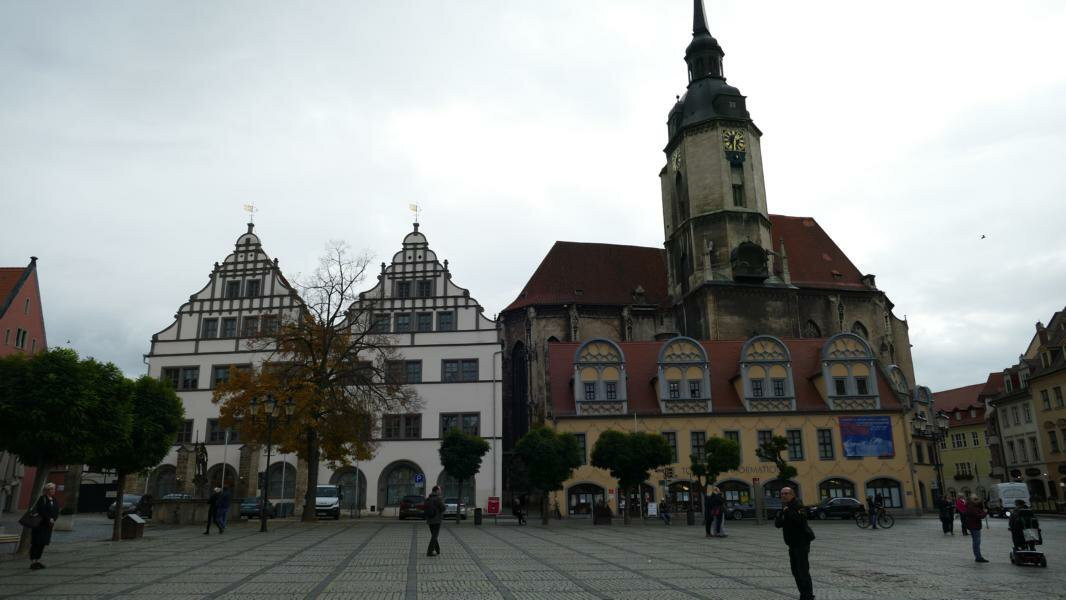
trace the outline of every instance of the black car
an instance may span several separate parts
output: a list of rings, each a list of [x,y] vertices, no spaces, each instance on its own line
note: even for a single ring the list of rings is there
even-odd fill
[[[399,505],[398,516],[400,520],[407,518],[424,518],[426,502],[426,498],[420,495],[409,495],[403,497]]]
[[[262,499],[257,497],[249,497],[243,499],[239,506],[239,513],[240,517],[253,518],[261,518]],[[276,515],[276,506],[268,500],[266,505],[266,509],[265,513],[268,518],[274,518]]]
[[[854,498],[844,497],[830,498],[824,500],[818,504],[807,508],[809,518],[822,520],[832,518],[852,519],[856,513],[864,511],[864,505],[858,500]]]
[[[733,520],[741,520],[747,518],[754,519],[756,515],[756,511],[753,505],[746,503],[727,502],[724,510],[725,518]]]

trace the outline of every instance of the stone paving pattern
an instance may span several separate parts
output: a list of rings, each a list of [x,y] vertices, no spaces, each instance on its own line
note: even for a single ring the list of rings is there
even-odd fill
[[[312,524],[274,520],[267,534],[258,533],[258,523],[236,523],[223,535],[204,536],[199,528],[150,527],[142,540],[113,543],[109,541],[57,541],[46,550],[44,570],[30,571],[26,559],[0,561],[0,599],[72,600],[165,599],[287,600],[291,599],[442,600],[514,599],[521,600],[620,598],[758,600],[798,597],[789,570],[787,553],[777,529],[748,522],[727,524],[728,539],[706,539],[702,527],[655,523],[594,527],[587,521],[552,522],[550,526],[444,524],[441,535],[442,556],[425,557],[430,532],[424,523],[375,519]],[[990,564],[974,564],[968,537],[943,537],[936,519],[899,519],[893,530],[860,530],[849,522],[817,522],[810,564],[819,600],[900,599],[945,600],[1045,600],[1066,598],[1066,521],[1047,519],[1044,528],[1049,568],[1015,567],[1008,562],[1009,538],[1005,521],[993,521],[983,545]]]

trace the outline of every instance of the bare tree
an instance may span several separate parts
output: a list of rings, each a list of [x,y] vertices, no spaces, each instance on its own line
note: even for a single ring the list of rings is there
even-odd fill
[[[275,423],[274,436],[282,452],[294,452],[308,463],[307,482],[302,520],[315,521],[315,497],[320,461],[349,466],[352,460],[366,460],[373,456],[380,417],[384,414],[418,411],[421,403],[413,389],[390,376],[390,365],[400,358],[391,334],[376,327],[375,303],[360,299],[356,289],[364,282],[372,257],[366,252],[354,256],[345,242],[330,242],[315,271],[295,286],[302,301],[300,309],[280,318],[263,320],[259,337],[249,341],[249,345],[269,352],[268,359],[256,368],[247,370],[231,369],[229,380],[215,388],[214,401],[220,404],[221,425],[238,427],[245,440],[266,441],[266,421],[250,417],[253,399],[260,401],[272,396],[280,405],[292,400],[292,419],[279,418]]]

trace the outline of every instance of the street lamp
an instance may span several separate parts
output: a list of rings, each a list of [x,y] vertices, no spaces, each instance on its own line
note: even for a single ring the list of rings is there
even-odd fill
[[[942,411],[938,411],[934,419],[935,423],[935,427],[933,431],[934,443],[936,450],[936,465],[939,492],[941,496],[946,494],[943,477],[943,464],[941,459],[940,446],[940,441],[946,439],[950,421],[947,415]]]
[[[261,522],[260,532],[267,532],[267,515],[270,461],[271,456],[272,432],[279,415],[279,406],[275,399],[272,395],[267,395],[265,401],[259,402],[256,397],[251,400],[249,411],[253,420],[256,420],[261,408],[267,425],[267,438],[266,442],[267,450],[266,466],[264,472],[261,494],[260,518]],[[284,404],[285,421],[289,422],[296,406],[290,397]]]

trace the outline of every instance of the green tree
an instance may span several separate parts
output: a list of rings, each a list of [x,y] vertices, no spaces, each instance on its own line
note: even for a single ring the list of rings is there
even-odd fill
[[[164,458],[174,443],[178,432],[183,422],[184,410],[181,400],[167,382],[144,375],[133,383],[123,377],[123,382],[113,381],[110,396],[113,402],[127,413],[130,424],[128,433],[120,439],[95,453],[90,461],[93,465],[116,470],[117,487],[116,494],[118,508],[113,525],[112,540],[120,540],[121,526],[121,504],[128,475],[154,467]]]
[[[788,449],[788,440],[782,436],[774,436],[756,449],[757,456],[761,459],[771,461],[775,464],[778,470],[777,480],[789,480],[796,476],[797,470],[781,457],[781,453]]]
[[[631,492],[647,479],[649,470],[673,463],[673,451],[663,435],[640,432],[625,433],[614,430],[607,430],[599,436],[591,454],[591,465],[607,470],[618,480],[620,489]],[[629,509],[624,510],[624,523],[629,524]]]
[[[699,484],[700,496],[700,501],[703,502],[703,496],[707,485],[717,480],[721,473],[731,471],[739,468],[741,462],[740,449],[737,443],[728,439],[717,437],[710,437],[704,445],[704,454],[703,458],[693,455],[689,458],[692,462],[691,471],[696,477]]]
[[[572,473],[581,463],[580,448],[576,437],[569,433],[560,433],[546,427],[536,427],[525,434],[516,444],[515,452],[525,466],[529,484],[542,495],[541,502],[542,523],[546,525],[549,517],[548,502],[548,493],[562,489],[564,482],[571,477]]]
[[[440,461],[446,473],[457,481],[460,496],[463,490],[463,483],[473,478],[480,470],[483,456],[490,450],[490,444],[480,436],[465,433],[457,428],[453,428],[444,435],[439,450]],[[460,522],[457,517],[456,523]],[[460,497],[459,501],[464,500]]]
[[[108,396],[125,379],[114,365],[100,363],[92,359],[81,360],[75,351],[67,348],[55,348],[29,356],[18,354],[0,358],[0,450],[12,453],[23,464],[36,467],[36,473],[31,489],[31,498],[36,499],[41,493],[51,466],[62,464],[82,464],[97,452],[127,435],[130,426],[127,412],[120,406],[116,410]],[[23,553],[28,549],[29,531],[24,529],[17,552]]]

